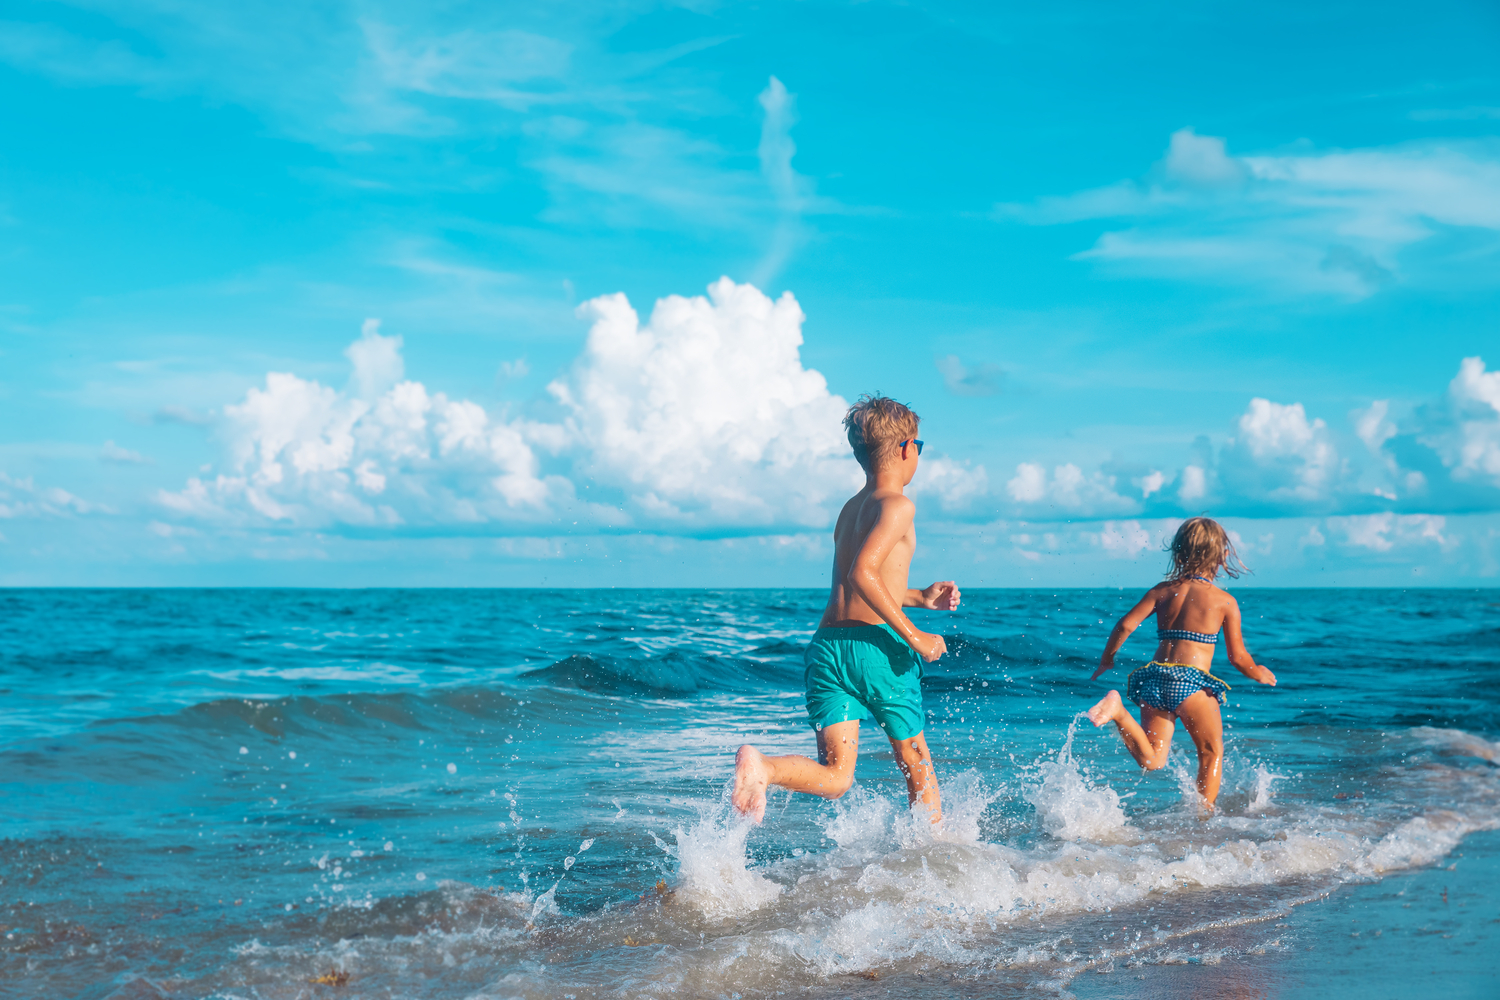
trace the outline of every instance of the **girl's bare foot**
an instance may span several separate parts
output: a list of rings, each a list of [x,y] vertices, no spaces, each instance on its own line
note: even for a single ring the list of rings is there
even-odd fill
[[[1087,714],[1089,719],[1096,727],[1100,727],[1113,720],[1123,708],[1122,700],[1116,690],[1110,690],[1105,697],[1089,710]]]
[[[757,823],[762,822],[766,806],[766,791],[770,770],[763,755],[752,746],[744,745],[737,751],[732,804],[741,815],[749,816]]]

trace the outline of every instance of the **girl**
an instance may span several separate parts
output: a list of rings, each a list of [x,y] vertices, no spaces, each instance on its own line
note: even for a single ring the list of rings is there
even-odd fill
[[[1131,755],[1146,770],[1160,769],[1167,760],[1175,719],[1181,719],[1197,748],[1199,762],[1197,789],[1211,810],[1220,787],[1223,745],[1220,709],[1229,686],[1208,672],[1221,627],[1225,635],[1229,662],[1245,675],[1262,684],[1276,685],[1272,671],[1254,662],[1242,639],[1239,606],[1232,596],[1212,583],[1221,570],[1232,579],[1245,569],[1223,527],[1207,517],[1194,517],[1181,524],[1170,546],[1171,564],[1170,577],[1150,590],[1114,627],[1092,680],[1113,668],[1115,655],[1132,632],[1153,613],[1157,615],[1159,640],[1154,661],[1130,673],[1126,695],[1140,706],[1141,722],[1137,723],[1124,706],[1118,692],[1113,689],[1087,713],[1097,728],[1113,720]]]

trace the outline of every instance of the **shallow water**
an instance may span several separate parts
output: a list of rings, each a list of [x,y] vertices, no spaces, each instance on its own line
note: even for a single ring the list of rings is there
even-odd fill
[[[1113,734],[1076,719],[1108,686],[1087,680],[1108,630],[1135,593],[971,591],[958,615],[925,615],[953,650],[923,682],[948,821],[940,837],[912,818],[888,748],[867,725],[857,787],[835,804],[777,793],[760,828],[733,820],[723,797],[735,746],[748,740],[771,752],[812,750],[801,701],[801,653],[823,599],[813,591],[17,591],[0,592],[0,997],[345,997],[986,996],[1096,988],[1080,974],[1193,965],[1278,972],[1304,961],[1308,935],[1345,937],[1304,915],[1456,862],[1472,833],[1500,829],[1500,729],[1488,712],[1500,691],[1500,591],[1241,591],[1249,645],[1282,682],[1272,690],[1216,668],[1231,685],[1221,812],[1207,819],[1193,796],[1191,746],[1179,746],[1167,770],[1142,776]],[[1378,949],[1395,969],[1430,945],[1393,903]],[[1495,865],[1465,869],[1464,891],[1493,899],[1500,880]],[[1145,635],[1127,645],[1122,665],[1154,652]]]

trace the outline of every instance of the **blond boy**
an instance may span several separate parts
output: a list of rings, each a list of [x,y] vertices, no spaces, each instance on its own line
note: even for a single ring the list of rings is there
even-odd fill
[[[848,790],[854,779],[860,720],[873,716],[889,739],[907,783],[910,805],[924,807],[934,824],[941,819],[940,792],[923,734],[922,663],[935,661],[947,651],[943,637],[919,631],[901,610],[906,606],[948,611],[958,608],[961,593],[953,581],[936,582],[924,590],[908,589],[908,573],[915,547],[914,504],[903,492],[916,473],[923,442],[916,439],[920,418],[907,407],[879,394],[860,397],[843,420],[853,452],[866,474],[866,485],[844,505],[836,522],[832,588],[826,610],[805,655],[806,704],[818,744],[818,761],[797,755],[767,757],[748,744],[738,750],[732,799],[735,809],[759,822],[763,818],[768,784],[835,800]]]

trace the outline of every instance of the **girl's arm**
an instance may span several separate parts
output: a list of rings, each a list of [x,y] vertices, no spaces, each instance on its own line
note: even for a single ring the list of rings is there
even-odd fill
[[[1129,636],[1143,621],[1154,613],[1156,608],[1156,591],[1154,587],[1115,625],[1109,637],[1098,667],[1090,679],[1096,679],[1113,667],[1116,654]]]
[[[1230,596],[1223,625],[1228,660],[1235,668],[1248,677],[1260,683],[1275,686],[1276,678],[1270,670],[1256,663],[1246,647],[1241,633],[1241,615],[1236,601]]]

